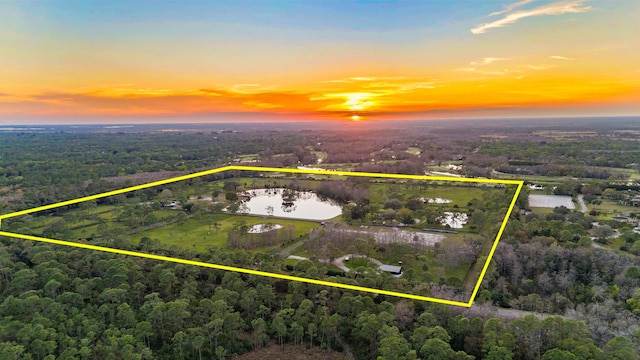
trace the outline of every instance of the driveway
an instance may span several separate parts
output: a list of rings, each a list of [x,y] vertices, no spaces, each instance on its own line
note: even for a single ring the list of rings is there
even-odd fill
[[[367,260],[379,266],[383,265],[382,262],[376,259],[370,258],[364,255],[356,254],[348,254],[338,258],[334,260],[333,265],[348,273],[351,269],[346,266],[343,262],[348,258],[367,258]],[[289,255],[286,259],[301,260],[309,260],[309,258],[300,256],[293,255]],[[326,259],[319,259],[319,261],[326,264],[331,262]]]
[[[579,194],[577,197],[580,208],[580,210],[582,213],[586,213],[587,211],[587,207],[585,201],[584,203],[584,198],[582,194]]]

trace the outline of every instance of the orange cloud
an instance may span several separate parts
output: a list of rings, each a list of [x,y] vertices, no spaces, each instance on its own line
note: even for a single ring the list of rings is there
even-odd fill
[[[472,67],[443,73],[444,78],[426,77],[387,77],[357,76],[341,79],[319,81],[309,84],[295,86],[267,86],[250,83],[238,84],[226,87],[211,87],[192,90],[176,90],[168,88],[135,88],[131,86],[115,86],[80,92],[45,92],[36,94],[16,95],[6,93],[0,94],[0,115],[85,115],[118,116],[187,115],[221,113],[276,114],[305,114],[311,117],[327,119],[346,119],[358,116],[362,119],[382,118],[391,115],[444,111],[520,108],[524,106],[541,108],[561,104],[605,103],[624,97],[638,99],[640,83],[623,78],[600,75],[582,76],[578,73],[570,75],[545,64],[518,64],[510,62],[511,68],[492,69],[495,58],[490,58],[480,70]]]

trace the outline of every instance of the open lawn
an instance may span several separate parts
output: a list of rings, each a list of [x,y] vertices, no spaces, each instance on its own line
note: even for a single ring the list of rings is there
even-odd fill
[[[634,180],[636,181],[640,180],[640,173],[638,170],[631,168],[621,168],[599,167],[593,167],[596,169],[609,171],[613,173],[620,173],[627,177],[626,179],[629,180]]]
[[[511,174],[497,172],[493,172],[491,177],[499,179],[512,179],[528,181],[544,185],[555,185],[569,181],[575,181],[575,178],[567,176],[551,176],[533,175]],[[627,180],[637,181],[640,180],[640,172],[634,169],[622,168],[594,167],[594,169],[609,171],[613,173],[620,173],[626,176]]]
[[[635,212],[633,211],[638,209],[633,207],[619,204],[615,201],[609,200],[603,200],[602,204],[599,205],[587,204],[589,210],[595,209],[599,214],[596,218],[599,220],[606,220],[610,219],[614,216],[626,213]]]
[[[474,198],[481,199],[484,191],[504,191],[501,189],[492,189],[488,187],[462,186],[454,186],[458,184],[435,185],[432,181],[427,180],[417,181],[411,183],[401,180],[403,183],[393,184],[381,179],[367,179],[375,182],[369,184],[363,183],[368,187],[368,191],[372,202],[382,205],[389,197],[396,197],[402,200],[421,197],[437,197],[449,199],[454,201],[447,206],[457,205],[461,207],[466,206],[467,203]],[[257,177],[253,178],[247,177],[241,177],[229,179],[245,185],[249,188],[279,187],[289,183],[295,178],[283,173],[283,177]],[[319,180],[296,179],[301,186],[313,189],[319,185],[322,181],[327,179],[336,180],[346,180],[346,177],[337,175],[330,176],[324,175],[306,175],[305,173],[304,178],[316,178]],[[216,188],[222,189],[223,181],[218,181],[196,193],[200,190],[190,191],[190,195],[207,195]],[[328,164],[322,167],[333,168],[343,165],[348,166],[352,164]],[[423,183],[426,185],[423,189],[418,185],[413,185]]]
[[[314,222],[272,218],[266,219],[260,217],[240,215],[216,214],[204,214],[188,218],[184,223],[174,223],[141,232],[133,236],[132,243],[136,246],[143,237],[147,237],[159,240],[164,247],[168,247],[175,246],[203,251],[209,246],[220,247],[226,246],[228,232],[233,228],[236,222],[244,221],[249,226],[260,224],[279,224],[284,226],[291,225],[295,225],[295,237],[299,238],[308,234],[311,229],[319,226],[319,224]]]
[[[378,268],[378,266],[364,258],[361,258],[357,257],[355,258],[351,258],[347,261],[344,261],[345,266],[353,270],[358,269],[356,268],[362,267],[376,269]]]
[[[497,172],[492,172],[491,177],[497,179],[506,179],[521,180],[533,182],[537,184],[548,185],[557,185],[561,183],[575,180],[574,178],[566,176],[558,177],[544,176],[534,175],[512,174]]]
[[[384,184],[378,183],[369,185],[369,193],[371,197],[371,203],[383,204],[388,198],[397,198],[402,201],[423,197],[428,198],[442,198],[452,200],[450,204],[444,204],[446,208],[457,204],[460,207],[465,207],[469,201],[475,198],[481,200],[485,191],[504,191],[501,189],[494,189],[470,186],[441,186],[443,185],[434,186],[432,181],[425,180],[426,188],[421,188],[417,186],[398,184]],[[431,204],[430,206],[440,206],[437,204]]]
[[[531,207],[532,212],[539,215],[546,215],[552,213],[553,213],[554,208],[542,207]]]
[[[69,227],[75,237],[80,238],[86,237],[93,232],[95,232],[98,223],[97,219],[91,219],[91,217],[98,217],[106,221],[111,221],[115,216],[115,212],[116,206],[112,205],[103,205],[101,206],[94,207],[87,209],[76,209],[71,212],[75,215],[77,220],[71,223]],[[27,223],[30,230],[35,234],[42,234],[42,232],[46,227],[55,222],[63,219],[63,216],[48,216],[35,216],[31,218],[27,218]],[[69,219],[67,214],[64,219]]]
[[[259,155],[257,154],[245,154],[243,155],[239,155],[238,158],[242,161],[254,160],[258,160],[259,159]]]
[[[460,281],[464,281],[470,269],[470,268],[468,264],[462,264],[460,265],[452,268],[446,271],[445,278],[450,278],[454,277],[460,280]],[[473,282],[474,286],[477,281],[479,274],[473,278]]]
[[[314,151],[312,152],[317,158],[322,160],[327,158],[328,154],[326,152],[318,151]]]

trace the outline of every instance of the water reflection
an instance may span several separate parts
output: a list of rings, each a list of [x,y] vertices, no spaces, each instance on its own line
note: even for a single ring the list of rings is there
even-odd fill
[[[468,222],[468,217],[466,213],[458,212],[444,212],[444,216],[440,217],[439,221],[443,225],[448,225],[452,228],[458,228],[456,229],[462,228]]]
[[[327,199],[322,199],[314,193],[310,192],[301,192],[287,189],[277,188],[271,189],[262,189],[250,190],[246,192],[246,200],[242,201],[242,205],[238,208],[238,213],[284,217],[296,219],[325,220],[332,218],[341,214],[342,210],[341,206],[335,202]]]

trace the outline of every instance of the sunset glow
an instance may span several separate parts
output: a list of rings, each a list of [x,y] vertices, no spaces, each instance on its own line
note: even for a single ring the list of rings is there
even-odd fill
[[[196,117],[198,121],[217,121],[233,114],[235,120],[336,120],[425,119],[447,117],[478,117],[640,115],[640,26],[636,19],[640,6],[638,2],[594,0],[469,2],[464,1],[410,2],[260,2],[236,5],[232,2],[87,2],[0,2],[0,54],[0,122],[59,121],[79,122],[94,116],[116,122],[123,116],[151,122],[158,116]]]

